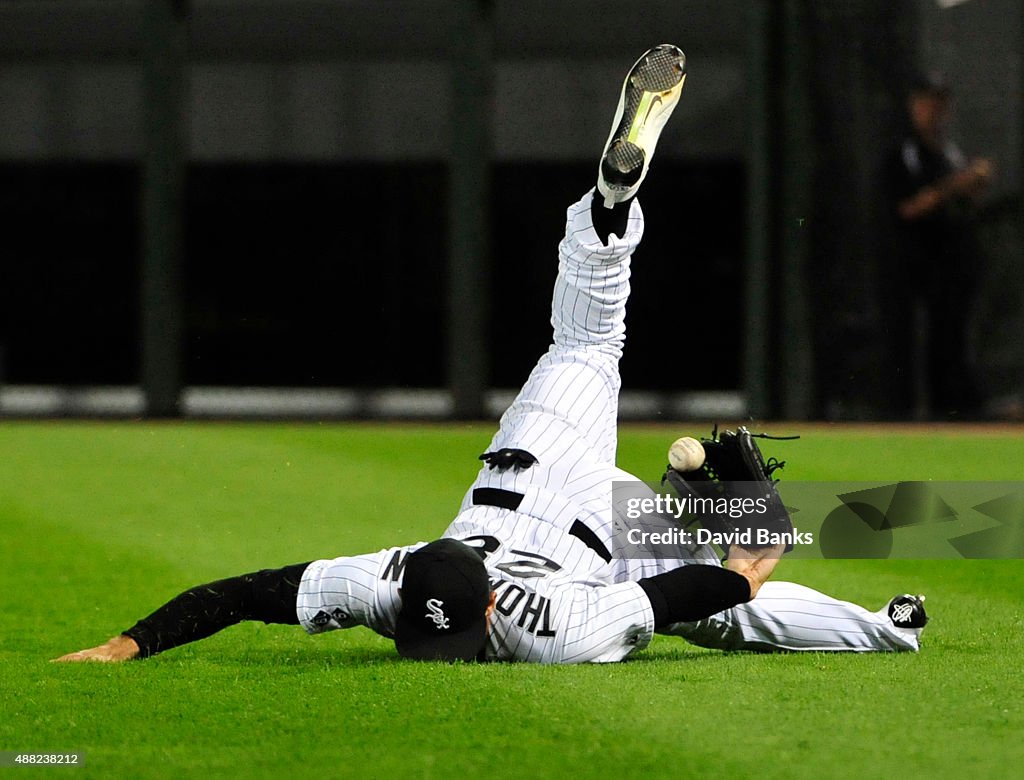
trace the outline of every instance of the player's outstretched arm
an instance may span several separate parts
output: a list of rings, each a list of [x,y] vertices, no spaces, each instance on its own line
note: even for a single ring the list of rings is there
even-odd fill
[[[651,605],[656,630],[675,623],[698,621],[752,599],[771,574],[784,549],[783,545],[752,551],[733,546],[726,567],[698,564],[687,565],[649,578],[640,579],[638,583],[645,592]]]
[[[260,571],[198,586],[182,593],[121,634],[96,647],[68,654],[54,660],[60,662],[117,662],[147,657],[180,645],[202,639],[243,620],[257,620],[267,623],[298,625],[296,607],[299,584],[308,562],[278,569]]]

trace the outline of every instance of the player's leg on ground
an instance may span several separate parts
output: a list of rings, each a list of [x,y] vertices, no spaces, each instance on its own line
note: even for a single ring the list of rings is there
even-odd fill
[[[662,632],[683,637],[688,641],[699,646],[722,650],[851,651],[915,651],[919,649],[918,630],[897,628],[883,611],[877,614],[855,604],[838,600],[807,587],[787,582],[768,582],[763,585],[755,599],[698,622],[674,624]]]

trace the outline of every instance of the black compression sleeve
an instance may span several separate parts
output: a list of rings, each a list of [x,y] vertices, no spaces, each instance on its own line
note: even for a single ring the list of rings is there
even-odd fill
[[[750,600],[750,586],[746,578],[735,572],[718,566],[691,564],[653,577],[641,579],[637,582],[644,590],[653,606],[655,629],[679,622],[686,622],[699,620]]]
[[[626,231],[632,199],[615,204],[611,209],[604,207],[604,197],[595,189],[593,196],[591,207],[592,222],[597,233],[603,244],[607,246],[609,235],[613,233],[622,238]]]
[[[198,586],[182,593],[123,633],[139,645],[141,659],[179,645],[205,638],[243,620],[259,620],[265,623],[299,624],[296,612],[298,588],[303,573],[308,566],[308,562],[277,569],[264,570]]]

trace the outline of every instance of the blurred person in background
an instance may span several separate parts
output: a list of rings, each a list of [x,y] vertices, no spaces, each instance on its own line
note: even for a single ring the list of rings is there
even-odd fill
[[[932,417],[938,419],[972,419],[979,415],[982,401],[972,370],[968,340],[969,321],[979,286],[981,255],[972,221],[976,203],[990,182],[994,171],[990,159],[966,157],[947,134],[952,111],[952,93],[943,75],[931,72],[915,78],[908,95],[909,132],[885,162],[886,207],[891,223],[891,252],[881,267],[883,325],[887,350],[886,391],[896,416]]]

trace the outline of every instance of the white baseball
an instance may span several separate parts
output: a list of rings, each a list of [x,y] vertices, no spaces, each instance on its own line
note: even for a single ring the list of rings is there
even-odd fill
[[[673,442],[668,452],[669,465],[675,470],[682,472],[694,471],[702,466],[705,460],[705,451],[699,441],[691,437],[682,437]]]

